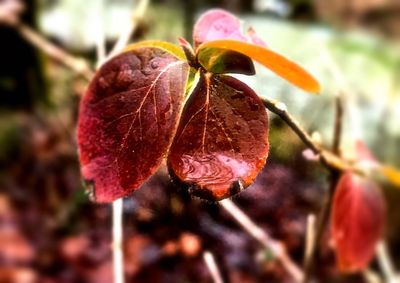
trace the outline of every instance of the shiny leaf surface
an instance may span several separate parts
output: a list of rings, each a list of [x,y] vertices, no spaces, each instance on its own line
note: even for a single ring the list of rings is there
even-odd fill
[[[336,256],[339,269],[343,272],[356,272],[366,268],[374,256],[375,247],[383,232],[386,214],[385,203],[379,187],[371,180],[365,179],[350,172],[347,172],[342,175],[337,186],[333,202],[332,219],[332,234],[336,247]]]
[[[175,132],[181,110],[189,68],[187,64],[163,48],[136,46],[110,60],[97,72],[81,102],[77,132],[81,167],[83,178],[91,185],[95,200],[101,202],[109,202],[126,195],[139,187],[149,176],[153,174],[161,162],[169,147]]]
[[[209,41],[202,44],[197,48],[198,55],[200,58],[202,52],[206,52],[207,48],[216,48],[230,50],[238,52],[251,58],[268,68],[280,76],[303,90],[313,93],[319,93],[321,90],[320,86],[316,79],[305,70],[297,64],[281,55],[268,48],[235,40],[217,40],[213,41]]]
[[[188,185],[190,194],[213,201],[229,197],[251,184],[265,163],[268,153],[268,123],[267,114],[259,97],[247,86],[237,79],[227,76],[207,74],[202,73],[198,84],[186,103],[181,120],[168,157],[169,170],[174,177]]]

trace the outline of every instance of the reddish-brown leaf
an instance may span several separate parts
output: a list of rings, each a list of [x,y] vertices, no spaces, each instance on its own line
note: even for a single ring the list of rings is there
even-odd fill
[[[153,174],[161,162],[169,147],[175,132],[181,110],[189,68],[187,64],[164,48],[150,47],[138,47],[121,54],[107,62],[97,73],[90,85],[81,103],[77,132],[82,176],[85,180],[93,185],[94,200],[101,202],[109,202],[126,195],[139,187],[149,176]]]
[[[350,172],[347,172],[342,175],[337,186],[334,198],[332,212],[332,234],[336,247],[336,256],[339,269],[343,272],[356,272],[365,269],[373,258],[376,244],[383,233],[386,212],[384,199],[379,188],[374,182],[356,175]]]
[[[170,149],[168,160],[170,172],[175,177],[189,185],[189,191],[192,195],[211,200],[219,200],[231,196],[251,184],[265,163],[268,153],[268,117],[261,100],[249,87],[237,79],[227,76],[207,74],[202,73],[198,84],[187,102],[173,143]]]

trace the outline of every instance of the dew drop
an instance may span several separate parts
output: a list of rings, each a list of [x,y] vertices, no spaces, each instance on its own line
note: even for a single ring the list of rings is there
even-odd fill
[[[159,62],[156,60],[152,60],[150,64],[151,68],[156,69],[159,67]]]
[[[259,110],[259,106],[258,105],[254,103],[250,103],[250,109],[253,111],[258,111]]]
[[[144,68],[142,71],[143,74],[145,75],[149,75],[154,71],[150,68]]]

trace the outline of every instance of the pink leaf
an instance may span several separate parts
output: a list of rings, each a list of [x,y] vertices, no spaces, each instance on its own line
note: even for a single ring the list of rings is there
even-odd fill
[[[205,42],[210,41],[221,39],[228,39],[242,41],[256,44],[257,45],[266,46],[265,42],[264,42],[257,36],[252,28],[248,28],[248,35],[244,34],[242,30],[243,28],[240,19],[228,12],[221,9],[212,9],[202,15],[197,22],[194,27],[193,35],[194,37],[194,45],[196,49],[200,44]]]

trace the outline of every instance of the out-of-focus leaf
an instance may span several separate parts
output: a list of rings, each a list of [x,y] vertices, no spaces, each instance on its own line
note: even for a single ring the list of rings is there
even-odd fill
[[[240,53],[234,51],[222,49],[214,48],[209,48],[204,50],[199,54],[198,59],[199,63],[207,70],[215,74],[232,73],[236,73],[248,75],[254,75],[255,73],[254,64],[250,58]]]
[[[385,202],[379,187],[372,181],[356,175],[350,172],[347,172],[342,175],[337,186],[333,202],[332,215],[332,236],[335,242],[337,263],[341,272],[356,272],[365,269],[373,258],[376,245],[383,233],[386,214]]]
[[[360,140],[357,140],[355,145],[356,149],[356,153],[358,161],[364,162],[379,163],[374,155],[364,142]]]
[[[363,141],[356,141],[356,151],[358,159],[358,163],[359,165],[371,168],[371,167],[375,169],[377,173],[382,175],[388,181],[393,185],[400,188],[400,170],[392,166],[383,164],[379,162]]]
[[[198,84],[186,103],[180,123],[169,154],[168,161],[169,169],[172,175],[189,186],[189,194],[214,201],[229,197],[251,184],[265,163],[268,153],[268,117],[261,100],[249,87],[237,79],[227,76],[207,74],[202,73]]]
[[[125,52],[105,63],[95,76],[81,102],[77,132],[81,167],[81,171],[84,179],[93,186],[94,200],[101,202],[109,202],[126,195],[136,189],[151,175],[156,171],[169,147],[176,129],[182,105],[189,69],[188,63],[181,61],[169,44],[162,45],[166,48],[160,48],[158,43],[153,46],[146,44],[132,46]]]
[[[202,15],[198,20],[195,25],[193,30],[193,34],[194,46],[196,47],[205,42],[220,39],[233,39],[247,41],[247,38],[242,34],[241,29],[241,23],[239,19],[233,15],[223,10],[219,9],[212,9]]]
[[[319,83],[313,76],[297,64],[272,50],[264,47],[235,40],[217,40],[206,42],[200,45],[197,50],[199,58],[208,48],[217,48],[235,51],[243,54],[255,60],[280,76],[303,90],[313,93],[319,93],[321,90]]]
[[[240,19],[228,12],[224,10],[220,9],[212,9],[202,15],[196,23],[194,27],[193,33],[194,43],[195,48],[204,42],[222,39],[232,39],[241,41],[245,42],[249,42],[266,47],[266,43],[256,35],[254,29],[250,27],[248,30],[248,35],[244,34],[242,31],[243,28]]]

